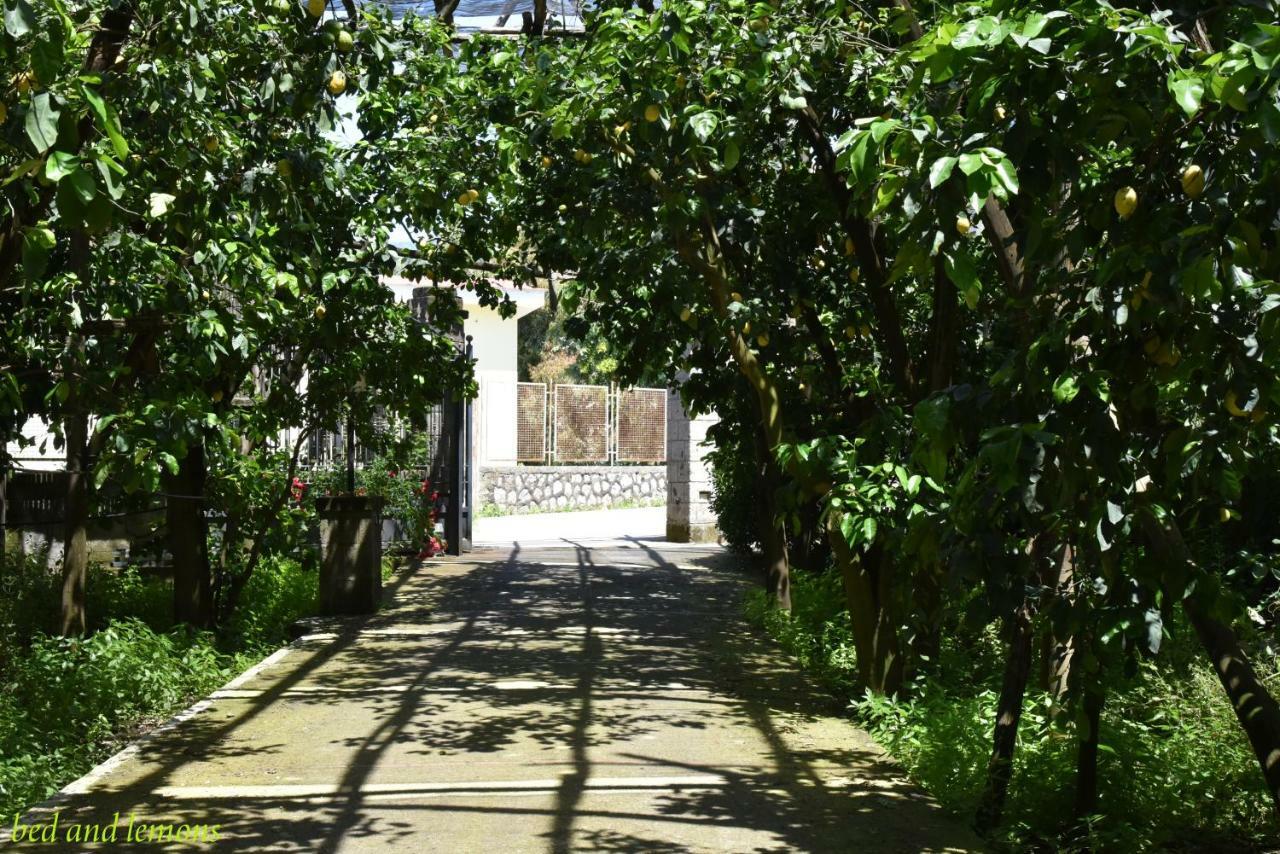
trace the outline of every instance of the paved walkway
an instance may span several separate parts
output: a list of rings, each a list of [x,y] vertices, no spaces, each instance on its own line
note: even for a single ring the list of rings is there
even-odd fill
[[[632,541],[594,546],[516,547],[424,567],[397,580],[391,605],[361,627],[305,638],[212,697],[187,719],[150,737],[72,788],[61,804],[61,825],[121,819],[117,849],[132,813],[136,824],[218,825],[217,851],[420,852],[782,852],[908,852],[976,849],[976,839],[907,784],[866,735],[840,718],[838,706],[796,673],[739,615],[746,581],[725,552]],[[188,845],[130,846],[131,850],[180,850]]]
[[[529,514],[477,518],[473,525],[473,540],[478,546],[508,548],[514,545],[527,547],[553,545],[563,546],[572,543],[597,543],[602,540],[638,541],[653,543],[665,540],[666,507],[656,507]]]

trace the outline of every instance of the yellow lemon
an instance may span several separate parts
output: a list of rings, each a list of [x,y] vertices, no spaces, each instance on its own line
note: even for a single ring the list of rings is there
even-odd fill
[[[856,283],[859,279],[860,274],[858,268],[854,268],[850,270],[849,277],[851,283]]]
[[[743,297],[740,293],[735,291],[730,294],[731,301],[736,302],[742,302],[744,301]]]
[[[849,325],[845,327],[845,334],[848,339],[851,340],[855,339],[857,336],[857,329],[853,325]]]
[[[1205,188],[1205,175],[1203,170],[1199,165],[1192,163],[1185,168],[1181,176],[1181,185],[1185,195],[1194,200],[1200,197]]]
[[[1233,390],[1226,393],[1224,400],[1225,407],[1230,414],[1235,417],[1248,417],[1249,413],[1245,410],[1239,407],[1236,393]]]
[[[1226,507],[1221,507],[1219,510],[1219,521],[1226,524],[1232,517],[1232,513],[1230,509]]]
[[[964,216],[959,216],[956,220],[955,227],[959,234],[964,235],[968,234],[972,228],[970,220]]]
[[[851,237],[845,237],[844,254],[847,256],[852,256],[855,252],[855,245]]]
[[[1007,116],[1007,111],[1003,105],[997,105],[994,110],[994,116],[997,121],[1004,121]]]
[[[314,311],[314,315],[316,319],[322,320],[326,315],[326,307],[322,304],[316,307]]]
[[[657,122],[661,115],[661,111],[658,105],[654,104],[650,104],[645,108],[644,115],[645,120],[649,122]]]
[[[224,395],[223,390],[215,390],[211,395],[211,399],[214,403],[218,403],[223,399]]]
[[[327,87],[331,95],[338,96],[345,92],[347,85],[347,79],[345,73],[339,70],[333,71],[328,80]]]
[[[344,30],[338,33],[335,48],[340,53],[349,53],[354,47],[354,42],[353,37],[349,31]]]
[[[683,307],[680,312],[680,319],[684,322],[688,322],[692,315],[691,309],[687,307]]]
[[[293,167],[291,162],[285,158],[277,162],[276,167],[278,174],[283,178],[289,179],[293,174]]]
[[[1138,197],[1135,189],[1130,186],[1126,186],[1116,192],[1113,202],[1115,210],[1122,219],[1126,219],[1131,216],[1136,209],[1138,202]]]
[[[309,15],[315,18],[321,17],[325,12],[327,5],[326,0],[308,0],[306,9]]]
[[[757,336],[757,343],[759,347],[764,348],[768,346],[770,340],[768,334],[762,333]]]
[[[547,155],[543,155],[541,159],[541,166],[544,168],[549,168],[553,165],[553,161],[551,157]]]

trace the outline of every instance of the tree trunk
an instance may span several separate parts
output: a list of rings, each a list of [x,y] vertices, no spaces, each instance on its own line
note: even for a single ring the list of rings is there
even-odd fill
[[[775,606],[788,613],[792,607],[790,591],[789,562],[785,535],[778,521],[778,512],[776,494],[781,482],[781,475],[775,462],[769,461],[765,463],[765,474],[762,499],[763,509],[758,515],[764,555],[766,588]]]
[[[1099,678],[1090,678],[1090,684],[1084,687],[1082,722],[1080,726],[1077,765],[1077,777],[1074,810],[1075,819],[1083,819],[1095,812],[1097,804],[1098,786],[1099,721],[1105,698],[1105,691]]]
[[[988,767],[986,785],[977,814],[976,825],[979,831],[984,833],[1000,825],[1012,775],[1014,753],[1026,686],[1029,678],[1033,636],[1030,606],[1024,601],[1006,621],[1009,637],[1009,648],[997,710],[993,741],[993,750]]]
[[[191,444],[176,473],[166,476],[167,503],[166,518],[170,548],[173,559],[174,593],[174,621],[200,628],[210,628],[214,621],[212,582],[207,546],[207,534],[203,499],[206,476],[204,441],[198,440]]]
[[[1220,680],[1259,763],[1276,809],[1280,813],[1280,708],[1264,684],[1259,680],[1230,625],[1221,621],[1207,610],[1204,603],[1193,597],[1185,597],[1182,604]],[[1147,509],[1139,514],[1139,522],[1158,559],[1166,565],[1181,570],[1190,579],[1195,569],[1195,564],[1176,525],[1172,520],[1160,521]]]
[[[64,424],[64,437],[66,444],[66,464],[67,486],[64,517],[64,546],[60,622],[60,634],[64,636],[80,636],[88,630],[85,606],[85,592],[88,559],[87,542],[87,528],[89,507],[88,474],[85,469],[88,440],[88,414],[74,405]]]
[[[1074,652],[1074,642],[1072,636],[1060,637],[1054,633],[1052,626],[1047,626],[1042,637],[1040,661],[1040,687],[1053,698],[1055,715],[1066,695]],[[1046,569],[1043,579],[1046,595],[1040,606],[1041,613],[1048,612],[1053,599],[1065,600],[1069,596],[1074,572],[1074,552],[1070,544],[1065,544],[1056,560]]]
[[[763,581],[765,589],[774,605],[785,611],[791,611],[789,560],[785,535],[778,524],[777,492],[782,482],[781,474],[769,448],[768,437],[760,430],[753,445],[760,479],[761,495],[754,516],[761,543],[763,566]]]
[[[770,518],[762,526],[762,543],[765,553],[768,590],[778,606],[790,611],[789,566],[784,536],[776,521],[776,491],[782,476],[774,459],[774,452],[783,441],[782,408],[778,386],[752,350],[743,334],[729,322],[726,332],[726,342],[736,365],[753,390],[758,410],[766,471],[764,505]],[[681,257],[700,273],[707,284],[717,314],[725,321],[732,321],[728,310],[731,294],[727,270],[715,228],[708,219],[704,224],[704,238],[703,255],[697,252],[681,238],[677,236],[677,246]]]
[[[853,554],[839,529],[839,523],[833,514],[828,523],[829,539],[841,575],[850,617],[860,681],[863,687],[878,695],[894,695],[901,689],[904,671],[896,625],[890,605],[891,575],[888,566],[888,557],[880,547],[874,547],[863,556]]]

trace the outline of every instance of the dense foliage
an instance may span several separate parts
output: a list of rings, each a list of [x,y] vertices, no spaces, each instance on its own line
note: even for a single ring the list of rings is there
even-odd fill
[[[1027,774],[1014,750],[1042,725],[1020,728],[1030,686],[1047,697],[1058,765],[1070,753],[1070,786],[1057,792],[1036,833],[1063,842],[1128,831],[1099,821],[1129,808],[1112,786],[1117,714],[1138,720],[1177,675],[1188,717],[1236,718],[1273,805],[1280,797],[1280,711],[1268,681],[1280,574],[1269,474],[1279,468],[1277,352],[1280,341],[1280,32],[1275,1],[1119,6],[1099,0],[856,5],[840,0],[676,0],[657,10],[605,3],[578,39],[455,39],[447,25],[364,12],[341,26],[286,3],[242,9],[170,0],[38,7],[7,4],[0,62],[19,69],[0,114],[0,171],[8,224],[0,235],[2,432],[12,435],[30,414],[60,422],[73,474],[96,451],[95,477],[172,495],[170,529],[189,532],[203,519],[190,495],[212,495],[228,512],[226,544],[254,541],[175,585],[179,618],[208,624],[216,601],[229,615],[288,504],[296,450],[273,448],[270,438],[346,418],[367,426],[378,403],[408,417],[449,390],[471,392],[469,372],[448,341],[456,304],[437,293],[426,326],[390,298],[376,277],[390,271],[479,290],[486,305],[500,302],[488,279],[557,280],[567,335],[604,344],[622,382],[662,369],[694,410],[722,409],[719,476],[726,485],[753,478],[759,506],[723,495],[738,530],[753,523],[771,599],[783,612],[793,606],[789,564],[833,568],[822,589],[842,591],[857,690],[930,708],[964,683],[960,716],[992,727],[985,760],[961,785],[982,830],[994,831]],[[875,726],[905,753],[910,742],[882,706]],[[1239,836],[1256,836],[1255,810],[1204,819],[1240,822]],[[1178,651],[1199,646],[1205,664],[1179,676]],[[393,224],[420,241],[413,250],[387,247]],[[89,485],[74,476],[68,506],[84,509]],[[206,565],[199,550],[178,555],[184,567]],[[1207,665],[1223,693],[1206,697]]]
[[[217,687],[288,638],[291,623],[315,612],[316,575],[302,570],[297,560],[268,559],[250,582],[245,602],[221,639],[172,624],[172,584],[139,575],[136,569],[117,571],[94,566],[88,577],[87,594],[92,633],[87,639],[55,637],[59,619],[60,578],[34,561],[12,560],[2,567],[3,595],[0,599],[0,780],[0,811],[10,815],[39,801],[87,771],[132,738]]]
[[[982,626],[1000,642],[1000,655],[984,659],[998,712],[979,788],[970,799],[983,830],[1002,822],[1029,685],[1051,696],[1050,717],[1068,722],[1075,768],[1054,837],[1086,833],[1102,804],[1099,770],[1114,767],[1101,733],[1104,709],[1126,703],[1132,675],[1171,658],[1167,646],[1202,646],[1274,797],[1280,793],[1280,709],[1251,661],[1275,632],[1276,547],[1254,479],[1277,466],[1277,209],[1280,37],[1273,3],[1121,7],[1090,0],[1049,7],[1030,2],[860,6],[841,1],[756,3],[671,2],[657,12],[611,6],[590,18],[585,39],[564,43],[470,40],[458,49],[458,67],[443,82],[438,140],[467,141],[441,150],[457,180],[483,186],[483,230],[466,225],[446,248],[518,278],[536,271],[574,277],[559,293],[576,335],[604,335],[624,378],[663,364],[692,407],[729,412],[720,473],[732,479],[725,453],[754,453],[758,536],[774,601],[791,608],[790,560],[817,569],[829,556],[846,598],[859,687],[876,695],[905,696],[945,668],[944,641]]]
[[[1160,665],[1149,661],[1119,683],[1100,721],[1109,764],[1125,772],[1106,775],[1100,784],[1105,813],[1092,818],[1073,842],[1083,849],[1128,851],[1158,849],[1222,851],[1265,847],[1275,832],[1268,792],[1251,764],[1250,750],[1228,706],[1217,697],[1221,690],[1212,671],[1184,635]],[[860,721],[947,809],[962,815],[972,813],[983,784],[999,687],[993,676],[1000,654],[999,638],[991,631],[963,643],[948,637],[941,651],[943,666],[928,679],[920,679],[908,700],[857,694],[856,656],[838,576],[796,571],[795,609],[789,614],[772,607],[762,593],[752,598],[748,613],[808,668],[852,700],[851,708]],[[1010,795],[1007,821],[995,840],[1014,850],[1059,845],[1052,830],[1068,820],[1061,793],[1073,787],[1074,755],[1069,722],[1051,713],[1054,697],[1036,690],[1030,694],[1015,767],[1019,784]],[[1280,662],[1269,656],[1265,662],[1269,684],[1280,687]]]

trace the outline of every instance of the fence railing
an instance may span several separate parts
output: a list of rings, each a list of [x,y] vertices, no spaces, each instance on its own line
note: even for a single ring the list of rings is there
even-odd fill
[[[570,384],[517,383],[517,461],[531,464],[626,464],[663,463],[666,459],[666,417],[667,393],[665,389],[645,388],[619,389],[615,386]]]

